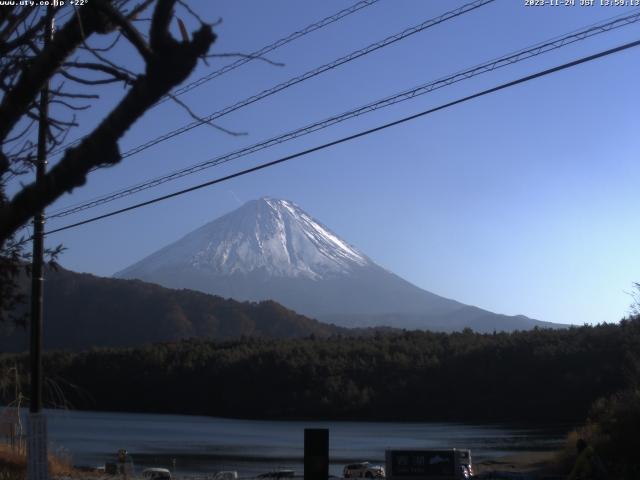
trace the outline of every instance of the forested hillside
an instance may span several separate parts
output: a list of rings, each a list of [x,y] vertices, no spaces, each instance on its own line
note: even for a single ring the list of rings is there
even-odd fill
[[[47,374],[62,390],[72,407],[85,409],[180,413],[235,417],[272,418],[332,418],[336,419],[524,421],[549,422],[583,420],[594,400],[625,388],[633,378],[638,379],[638,353],[640,349],[640,318],[615,324],[557,330],[537,330],[513,333],[479,334],[468,331],[450,334],[425,332],[381,333],[364,338],[342,337],[274,340],[251,338],[225,343],[190,341],[159,344],[142,348],[92,350],[84,353],[52,353],[45,356]],[[1,363],[6,366],[17,361],[26,366],[26,356],[4,356]]]
[[[44,322],[44,345],[46,350],[59,349],[81,350],[96,347],[130,346],[192,338],[226,340],[252,335],[276,338],[302,337],[312,335],[323,336],[339,333],[346,330],[304,317],[272,301],[256,302],[240,302],[190,290],[175,290],[135,280],[110,279],[60,269],[46,274]],[[22,328],[5,323],[0,326],[6,329],[12,328],[13,334],[0,334],[0,352],[19,352],[27,349],[28,341],[27,332]]]

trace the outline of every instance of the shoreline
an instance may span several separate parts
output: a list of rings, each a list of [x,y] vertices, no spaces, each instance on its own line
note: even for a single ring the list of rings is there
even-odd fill
[[[481,478],[500,478],[504,479],[513,478],[526,479],[556,479],[565,478],[566,474],[562,473],[558,461],[560,450],[541,452],[527,452],[486,459],[473,464],[475,475]],[[94,480],[102,475],[97,472],[90,473],[74,466],[68,465],[58,461],[55,465],[52,474],[52,478],[72,478],[78,480]],[[24,464],[24,458],[18,459],[14,457],[14,461],[3,465],[7,467],[13,466],[8,470],[19,477]],[[174,479],[182,478],[187,479],[191,478],[202,477],[202,475],[182,475],[175,471]],[[4,463],[0,457],[0,466]]]

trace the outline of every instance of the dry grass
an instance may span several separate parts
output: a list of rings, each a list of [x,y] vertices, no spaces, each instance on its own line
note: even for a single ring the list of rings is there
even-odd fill
[[[595,434],[592,427],[588,425],[573,430],[568,433],[564,446],[556,454],[553,460],[553,465],[556,471],[562,472],[568,474],[575,464],[577,457],[576,443],[579,438],[585,439],[588,443],[593,444]]]
[[[567,450],[567,458],[563,457],[565,450],[560,451],[538,452],[524,452],[503,457],[484,461],[474,464],[475,473],[487,475],[491,478],[491,474],[499,474],[513,475],[513,478],[519,478],[520,474],[528,478],[561,479],[566,478],[566,472],[573,462]]]
[[[474,468],[477,473],[486,473],[499,471],[502,472],[526,472],[538,470],[545,466],[553,460],[554,452],[526,452],[528,453],[515,454],[502,457],[481,462],[474,463]]]
[[[26,476],[26,455],[25,451],[19,451],[6,444],[0,444],[0,480],[23,480]],[[57,456],[53,453],[49,452],[48,456],[49,464],[49,471],[51,476],[77,476],[75,470],[73,469],[69,458],[64,458]]]

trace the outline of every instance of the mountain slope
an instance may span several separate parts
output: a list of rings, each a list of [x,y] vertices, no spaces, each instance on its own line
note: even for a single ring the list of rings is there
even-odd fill
[[[63,349],[80,350],[92,347],[128,346],[193,338],[224,340],[234,339],[244,336],[258,336],[270,338],[306,337],[310,335],[323,336],[345,333],[344,329],[309,319],[272,301],[257,303],[239,302],[189,290],[174,290],[136,280],[109,279],[60,269],[46,272],[44,323],[44,345],[46,349]],[[0,351],[21,351],[26,349],[28,339],[26,330],[17,327],[10,335],[0,336]]]
[[[441,330],[453,330],[468,327],[481,331],[524,329],[554,325],[520,316],[500,315],[439,296],[421,289],[377,265],[370,259],[290,201],[267,198],[249,202],[232,212],[211,222],[116,274],[119,278],[136,278],[174,288],[188,288],[242,300],[273,299],[302,314],[346,326],[374,326],[385,325],[402,328],[423,328]]]
[[[340,239],[327,228],[312,218],[293,203],[287,201],[265,198],[249,202],[235,211],[209,223],[115,275],[119,277],[131,277],[137,275],[149,276],[158,271],[177,268],[186,268],[209,275],[229,276],[260,273],[270,277],[302,278],[314,280],[351,272],[353,268],[374,265],[367,257]]]

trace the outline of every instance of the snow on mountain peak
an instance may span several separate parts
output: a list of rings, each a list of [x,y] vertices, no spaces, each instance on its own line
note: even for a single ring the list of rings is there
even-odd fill
[[[129,268],[129,271],[152,270],[172,266],[181,266],[219,275],[244,274],[261,270],[268,275],[280,277],[298,277],[318,279],[337,274],[347,274],[355,268],[373,264],[368,258],[312,217],[291,201],[266,197],[248,202],[234,211],[207,224]]]

